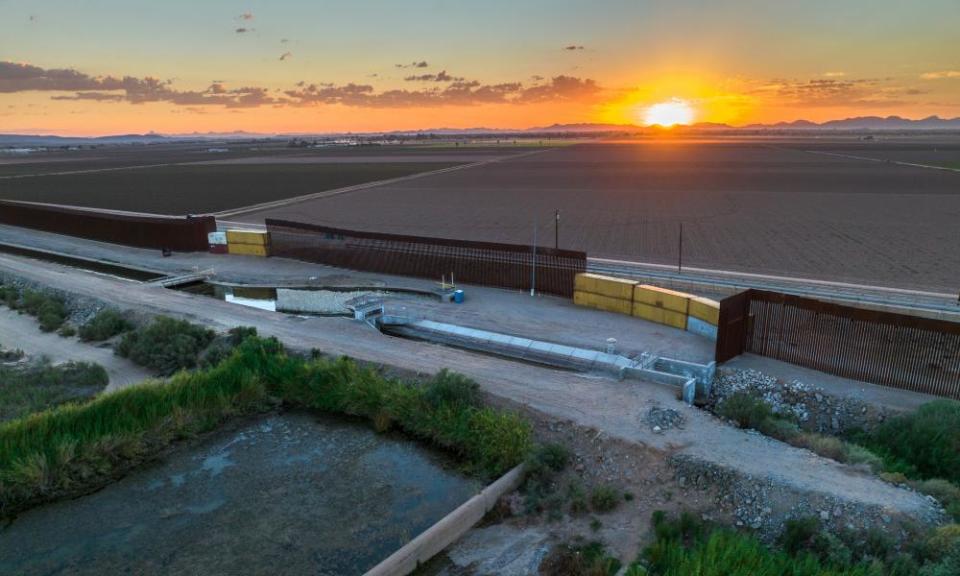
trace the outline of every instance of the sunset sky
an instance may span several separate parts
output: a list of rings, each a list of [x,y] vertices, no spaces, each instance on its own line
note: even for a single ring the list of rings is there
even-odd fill
[[[693,109],[693,122],[754,123],[806,119],[816,121],[864,115],[960,117],[960,0],[807,0],[802,2],[765,0],[579,1],[564,0],[242,1],[0,0],[0,132],[92,135],[154,131],[168,133],[244,130],[271,133],[484,127],[513,128],[580,122],[645,123],[650,106],[679,101]]]

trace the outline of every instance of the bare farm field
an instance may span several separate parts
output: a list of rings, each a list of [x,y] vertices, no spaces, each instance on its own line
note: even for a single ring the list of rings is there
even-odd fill
[[[927,158],[934,164],[960,149],[960,139],[943,138],[913,142],[801,139],[785,140],[645,141],[584,144],[465,169],[249,213],[232,218],[252,222],[276,218],[364,230],[502,242],[532,243],[536,221],[541,244],[554,243],[554,210],[560,210],[559,247],[588,251],[589,256],[673,264],[679,261],[681,223],[683,228],[683,265],[938,290],[954,291],[960,284],[960,173],[850,157],[888,155],[909,162]]]

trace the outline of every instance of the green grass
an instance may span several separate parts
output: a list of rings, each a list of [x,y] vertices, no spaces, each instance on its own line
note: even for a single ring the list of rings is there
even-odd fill
[[[901,472],[911,478],[920,479],[943,478],[955,484],[960,484],[960,402],[953,400],[938,400],[923,405],[913,412],[890,419],[867,434],[861,434],[857,439],[883,458],[888,471]]]
[[[168,383],[149,383],[106,394],[83,404],[72,403],[0,425],[0,514],[8,515],[37,502],[50,499],[85,486],[102,484],[106,479],[143,460],[172,441],[212,429],[227,418],[268,409],[281,400],[288,405],[365,418],[381,430],[395,428],[445,448],[461,456],[465,466],[475,473],[493,477],[523,461],[531,447],[531,427],[517,415],[461,401],[471,393],[460,390],[451,394],[451,388],[472,388],[473,382],[446,373],[420,386],[387,377],[345,358],[335,360],[307,359],[287,355],[277,340],[248,336],[227,359],[212,368],[191,372],[178,372]]]
[[[54,366],[47,359],[25,366],[0,366],[0,421],[14,419],[61,404],[68,401],[91,396],[101,391],[108,383],[108,376],[103,367],[96,364],[72,362]]]
[[[816,519],[802,519],[789,522],[779,540],[779,548],[769,548],[750,534],[708,524],[686,513],[672,520],[659,511],[654,516],[655,542],[644,550],[640,559],[628,569],[627,576],[933,576],[945,576],[960,565],[960,531],[948,530],[934,531],[922,539],[924,546],[918,546],[914,555],[895,552],[888,538],[877,532],[837,536],[822,531]]]

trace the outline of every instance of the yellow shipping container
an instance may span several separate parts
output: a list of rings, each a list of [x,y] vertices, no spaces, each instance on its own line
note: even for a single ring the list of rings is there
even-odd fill
[[[575,280],[575,290],[578,290],[629,301],[633,299],[633,290],[638,282],[619,278],[587,273],[581,273],[576,275]]]
[[[649,285],[639,285],[635,287],[633,298],[634,302],[658,307],[686,315],[688,311],[689,299],[693,296],[688,294],[658,287]]]
[[[719,315],[720,307],[719,302],[710,299],[699,297],[692,297],[689,302],[689,315],[716,326],[719,324]]]
[[[687,314],[674,311],[664,308],[643,303],[635,302],[632,306],[632,315],[639,318],[680,329],[685,331],[687,323]]]
[[[601,310],[629,315],[631,314],[632,306],[631,301],[582,291],[574,291],[574,303],[578,305]]]
[[[234,255],[243,255],[264,257],[268,256],[268,246],[245,244],[240,244],[228,243],[228,253]]]
[[[261,246],[269,246],[270,242],[269,232],[265,232],[244,230],[227,230],[226,235],[228,244],[243,244]]]

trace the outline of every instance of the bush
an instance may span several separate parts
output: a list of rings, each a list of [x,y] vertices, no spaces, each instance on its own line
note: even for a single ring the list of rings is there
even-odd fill
[[[560,444],[546,444],[537,447],[528,456],[525,463],[526,476],[524,481],[523,490],[527,511],[534,512],[544,509],[558,509],[562,503],[562,499],[555,494],[555,476],[569,464],[570,452]]]
[[[257,336],[256,328],[252,327],[237,327],[228,331],[226,336],[216,338],[200,355],[198,359],[198,367],[205,369],[210,368],[218,365],[229,357],[235,348],[248,338]]]
[[[79,328],[79,335],[82,341],[102,341],[107,340],[119,334],[132,330],[134,326],[125,316],[118,311],[110,308],[106,308],[97,313],[92,319]]]
[[[591,492],[590,501],[593,510],[599,513],[607,513],[612,511],[617,508],[621,500],[621,493],[608,486],[598,486]]]
[[[216,335],[212,330],[180,320],[160,315],[148,325],[126,334],[116,347],[116,353],[165,376],[170,375],[182,369],[196,367],[199,354],[211,343]]]
[[[0,421],[17,418],[53,407],[68,401],[89,397],[101,391],[108,383],[108,375],[102,366],[90,363],[72,362],[54,366],[46,359],[26,366],[6,367],[0,365]]]
[[[960,401],[950,400],[938,400],[923,405],[914,412],[891,419],[877,427],[865,437],[867,445],[883,457],[890,471],[899,471],[910,477],[926,479],[941,478],[960,485]]]
[[[960,545],[960,524],[951,524],[935,528],[927,540],[927,550],[934,559],[939,560],[948,556],[953,549]]]
[[[724,400],[718,407],[718,412],[722,417],[735,422],[741,428],[748,428],[759,429],[764,422],[773,418],[774,414],[770,406],[761,399],[757,398],[746,392],[737,392]]]
[[[797,436],[793,443],[794,445],[805,448],[821,456],[832,459],[838,462],[845,462],[847,457],[847,451],[845,443],[841,440],[835,437],[814,433],[804,433]]]
[[[845,448],[846,450],[845,461],[850,464],[863,466],[875,472],[880,472],[883,468],[883,459],[868,449],[856,444],[847,444]]]
[[[621,564],[617,559],[608,555],[603,545],[598,542],[592,542],[584,545],[572,544],[564,544],[554,547],[542,561],[538,571],[541,576],[614,576],[620,570]]]
[[[923,481],[911,483],[911,486],[918,491],[933,497],[939,501],[946,510],[956,521],[960,521],[960,487],[943,479],[931,479]]]
[[[57,330],[66,320],[68,313],[65,302],[58,297],[50,296],[34,290],[24,290],[19,297],[19,302],[11,307],[20,309],[37,318],[41,331],[50,332]]]
[[[67,338],[73,337],[77,334],[77,330],[70,324],[65,323],[57,330],[57,334],[62,337]]]
[[[17,309],[20,299],[20,291],[12,286],[0,285],[0,303],[1,303],[12,309]]]
[[[444,406],[462,408],[476,407],[481,405],[480,389],[477,383],[462,375],[444,369],[427,383],[423,396],[426,403],[435,408],[440,408]]]
[[[785,419],[775,417],[766,419],[759,424],[757,430],[765,435],[792,444],[800,436],[804,434],[800,429],[798,425]]]
[[[587,512],[588,508],[588,503],[587,494],[582,484],[577,480],[573,480],[567,485],[566,495],[569,502],[569,510],[572,515],[579,515]]]

